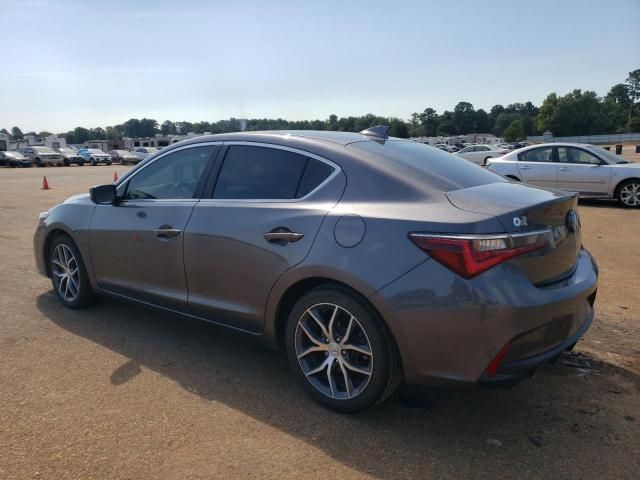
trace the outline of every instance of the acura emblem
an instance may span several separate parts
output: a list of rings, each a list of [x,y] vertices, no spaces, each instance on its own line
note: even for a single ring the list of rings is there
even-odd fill
[[[566,215],[565,220],[566,226],[569,232],[577,232],[580,227],[580,221],[577,212],[573,210],[569,210]]]

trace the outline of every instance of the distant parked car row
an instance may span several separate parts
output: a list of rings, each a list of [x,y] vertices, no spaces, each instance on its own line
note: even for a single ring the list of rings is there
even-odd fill
[[[76,149],[68,147],[55,149],[42,146],[30,146],[22,148],[18,151],[0,151],[0,166],[15,167],[30,167],[34,165],[38,167],[51,166],[69,166],[75,164],[82,167],[86,162],[93,166],[101,164],[109,165],[113,163],[128,164],[136,164],[159,150],[153,147],[138,147],[130,151],[122,149],[116,149],[105,153],[101,150],[90,148]]]

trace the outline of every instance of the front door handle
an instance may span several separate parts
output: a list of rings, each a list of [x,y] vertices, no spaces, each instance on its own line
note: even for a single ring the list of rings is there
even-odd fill
[[[181,233],[182,233],[182,230],[176,229],[168,225],[164,225],[157,229],[154,230],[154,234],[159,238],[163,239],[167,239],[175,237]]]
[[[571,170],[567,167],[558,167],[558,170],[561,171],[568,171]]]
[[[264,233],[265,240],[271,243],[276,243],[283,244],[295,242],[299,240],[304,237],[304,234],[290,231],[290,230],[283,228],[278,228],[268,232]]]

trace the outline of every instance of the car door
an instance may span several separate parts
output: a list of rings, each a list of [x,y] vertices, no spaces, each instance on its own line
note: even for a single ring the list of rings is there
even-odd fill
[[[556,170],[557,164],[554,160],[553,146],[546,146],[544,147],[539,147],[521,152],[517,156],[518,160],[517,164],[520,177],[522,181],[531,184],[551,188],[556,188]]]
[[[189,287],[189,306],[194,315],[249,331],[260,332],[264,325],[264,311],[269,292],[280,275],[303,260],[310,250],[326,213],[338,202],[347,181],[338,166],[312,154],[281,146],[236,142],[225,147],[220,164],[216,166],[217,180],[210,187],[209,199],[203,198],[196,206],[185,233],[184,261]]]
[[[187,288],[183,260],[184,231],[203,188],[206,173],[211,167],[212,159],[220,148],[219,144],[199,144],[173,150],[142,167],[118,187],[119,202],[115,205],[98,205],[91,221],[89,236],[90,250],[95,279],[101,289],[156,305],[187,312]]]
[[[611,173],[611,167],[605,162],[592,153],[580,148],[571,146],[557,147],[558,164],[557,183],[557,188],[582,194],[595,196],[608,195]]]

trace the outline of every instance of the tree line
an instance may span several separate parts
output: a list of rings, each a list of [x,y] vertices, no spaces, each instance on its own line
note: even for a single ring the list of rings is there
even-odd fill
[[[640,68],[630,72],[624,83],[615,84],[604,97],[600,97],[593,91],[576,90],[561,96],[550,92],[539,108],[531,102],[495,105],[488,111],[481,108],[476,110],[470,102],[460,101],[452,110],[446,110],[440,114],[431,107],[412,114],[408,120],[372,115],[340,117],[332,113],[327,120],[313,120],[291,121],[284,119],[250,119],[244,120],[233,118],[211,122],[164,121],[161,125],[154,119],[130,119],[119,125],[93,128],[77,127],[73,130],[58,135],[66,136],[67,144],[81,144],[89,140],[149,137],[159,133],[165,135],[195,133],[224,133],[242,130],[321,130],[358,132],[375,125],[390,125],[390,135],[403,138],[426,136],[446,136],[476,133],[489,133],[503,137],[508,141],[520,140],[529,135],[541,134],[548,130],[556,136],[640,132]],[[19,139],[26,135],[48,136],[51,132],[30,132],[23,134],[19,127],[13,127],[10,133],[5,129],[0,129],[0,133],[10,134],[13,139]]]

